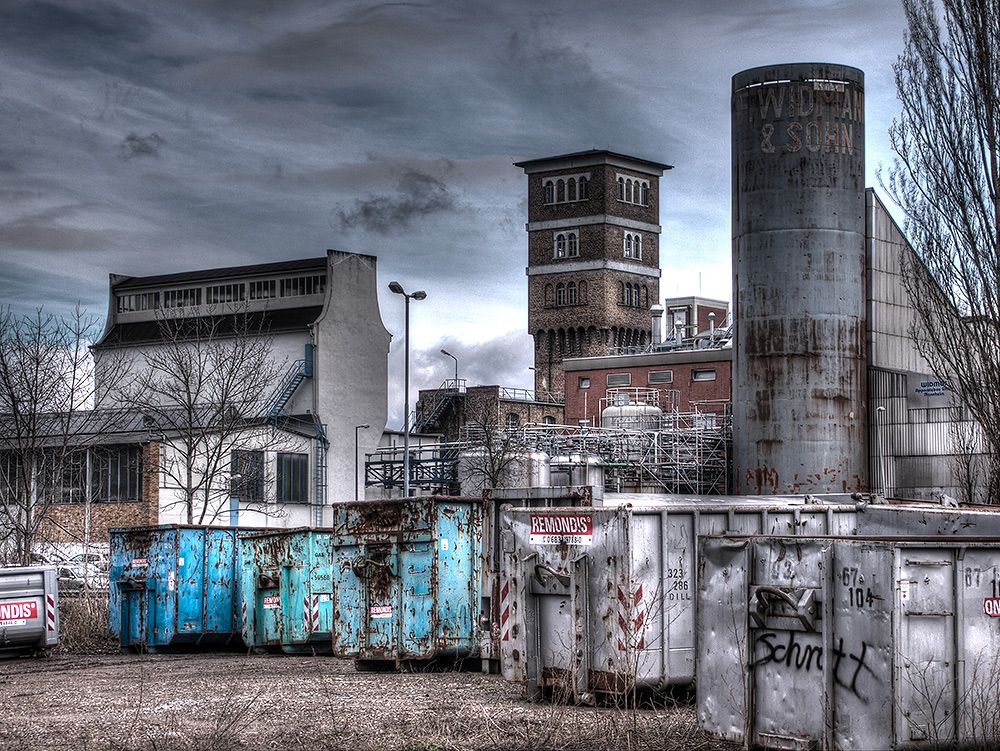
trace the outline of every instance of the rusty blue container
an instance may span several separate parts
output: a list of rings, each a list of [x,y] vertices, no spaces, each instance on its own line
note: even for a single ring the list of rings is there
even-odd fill
[[[482,500],[469,498],[425,497],[402,500],[341,504],[333,506],[334,655],[364,661],[382,661],[400,663],[443,659],[454,660],[479,656],[480,583],[483,515]]]
[[[332,535],[330,530],[301,528],[243,535],[239,541],[241,574],[240,581],[242,605],[241,632],[243,641],[256,651],[283,651],[289,653],[328,654],[332,651],[333,625],[332,579],[333,561]]]
[[[118,637],[123,651],[155,652],[171,648],[242,647],[239,577],[238,533],[246,532],[246,528],[173,525],[110,529],[111,563],[109,601],[110,606],[109,627]]]

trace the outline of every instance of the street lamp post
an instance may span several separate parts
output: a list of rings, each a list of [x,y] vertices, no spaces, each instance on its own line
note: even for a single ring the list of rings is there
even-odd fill
[[[458,377],[458,362],[457,357],[443,349],[439,351],[444,355],[451,358],[455,361],[455,385],[454,387],[457,392],[459,390]]]
[[[404,457],[403,498],[409,497],[410,473],[410,464],[409,441],[410,432],[409,411],[409,304],[411,299],[422,300],[426,298],[426,292],[421,290],[408,295],[397,281],[393,281],[388,285],[391,292],[404,296],[405,301],[404,388]]]
[[[355,428],[355,489],[356,501],[359,500],[359,433],[360,429],[366,429],[370,428],[370,424],[366,423],[366,424],[357,425]]]

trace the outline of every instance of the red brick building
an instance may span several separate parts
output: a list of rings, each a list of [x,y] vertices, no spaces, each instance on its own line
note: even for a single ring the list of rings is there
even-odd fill
[[[601,411],[609,405],[608,390],[624,394],[628,389],[639,390],[653,389],[661,392],[658,403],[661,409],[675,409],[681,412],[721,412],[731,400],[732,380],[732,348],[715,348],[663,350],[638,354],[568,359],[563,362],[566,380],[565,403],[565,416],[567,425],[577,425],[585,419],[593,426],[601,426]]]

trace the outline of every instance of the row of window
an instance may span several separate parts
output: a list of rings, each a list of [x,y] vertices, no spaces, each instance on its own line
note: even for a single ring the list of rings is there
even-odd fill
[[[617,178],[617,200],[624,202],[644,206],[648,206],[649,181],[619,175]]]
[[[230,478],[232,497],[249,502],[262,502],[266,500],[265,487],[268,483],[264,452],[234,450],[231,455]],[[277,453],[274,481],[276,503],[308,503],[308,454],[290,453]]]
[[[634,284],[619,282],[619,290],[618,303],[623,306],[630,307],[649,307],[649,300],[648,288],[644,285]]]
[[[545,204],[564,203],[586,200],[588,196],[589,174],[581,174],[555,179],[548,179],[544,183]]]
[[[26,478],[17,454],[10,452],[0,452],[0,492],[6,498],[16,497],[18,488],[28,487],[33,483],[39,494],[47,501],[53,503],[85,503],[88,499],[92,502],[134,502],[140,500],[142,489],[142,460],[141,447],[136,446],[108,446],[83,449],[67,454],[54,451],[42,452],[34,467],[28,469],[34,476]]]
[[[516,430],[520,425],[520,415],[515,412],[510,412],[505,415],[505,426],[507,430]],[[555,419],[552,415],[547,415],[542,418],[542,425],[555,425]]]
[[[588,199],[589,185],[589,175],[574,175],[553,179],[546,179],[543,184],[545,204],[556,204],[581,201]],[[643,206],[648,206],[650,181],[627,176],[619,175],[617,179],[617,200]]]
[[[580,253],[579,246],[579,234],[575,231],[561,231],[553,234],[553,257],[558,259],[578,257]],[[625,259],[642,260],[642,234],[635,232],[625,232],[623,254]]]
[[[673,371],[666,370],[664,371],[649,371],[647,377],[647,384],[652,385],[673,384]],[[607,375],[607,387],[624,387],[631,386],[632,373],[613,373]],[[691,373],[691,380],[698,382],[712,381],[716,380],[716,372],[714,368],[703,368],[701,369],[693,369]],[[587,376],[580,376],[578,383],[579,389],[587,389],[591,387],[591,378]]]
[[[204,299],[207,304],[239,303],[244,301],[321,294],[325,292],[326,274],[319,274],[273,280],[264,280],[245,283],[235,283],[196,287],[181,288],[154,292],[120,295],[117,302],[117,312],[134,312],[159,309],[169,309],[198,306],[202,304],[204,288]]]
[[[546,307],[583,304],[587,303],[587,281],[574,282],[572,281],[567,283],[547,284],[544,291],[544,303]]]

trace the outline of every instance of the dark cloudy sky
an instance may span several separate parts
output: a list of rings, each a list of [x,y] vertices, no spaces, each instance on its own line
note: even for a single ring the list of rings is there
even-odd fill
[[[710,0],[455,0],[385,3],[364,0],[1,1],[0,10],[0,303],[23,311],[39,305],[58,313],[78,303],[99,316],[106,314],[108,273],[141,275],[323,255],[327,247],[378,255],[382,315],[394,338],[389,380],[401,381],[402,303],[385,288],[390,279],[429,295],[412,309],[414,385],[432,387],[453,374],[453,361],[439,354],[442,346],[460,358],[461,375],[471,382],[530,387],[531,345],[526,330],[526,179],[513,161],[603,147],[676,166],[661,179],[661,293],[730,298],[730,196],[729,93],[732,74],[752,66],[801,61],[853,64],[866,72],[867,183],[876,184],[876,168],[891,161],[886,130],[898,112],[891,67],[903,45],[904,17],[896,0],[714,2]]]

